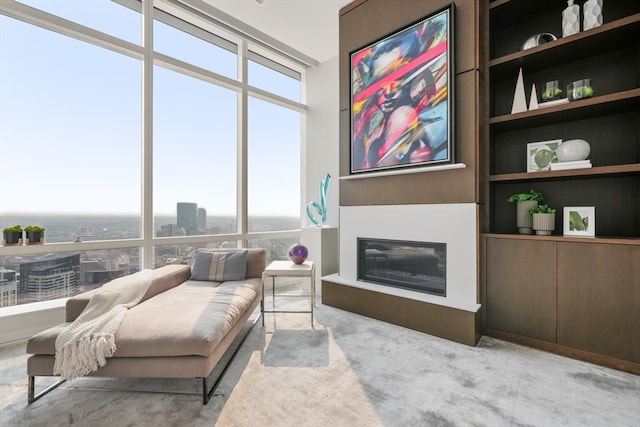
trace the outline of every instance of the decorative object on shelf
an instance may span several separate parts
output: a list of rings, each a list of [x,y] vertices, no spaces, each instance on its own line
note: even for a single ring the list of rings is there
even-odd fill
[[[530,96],[529,107],[529,111],[538,109],[538,102],[536,89],[535,82],[532,86],[532,88]]]
[[[517,202],[517,219],[516,223],[520,234],[532,234],[532,225],[533,227],[532,217],[529,213],[530,209],[538,205],[543,199],[542,194],[535,190],[531,189],[527,192],[523,193],[517,193],[512,195],[508,198],[508,202]]]
[[[516,84],[511,112],[511,114],[514,114],[522,112],[527,111],[526,94],[524,85],[522,68],[520,68]]]
[[[573,82],[567,86],[567,97],[569,101],[573,101],[593,97],[594,91],[592,85],[591,79],[582,79]]]
[[[603,0],[587,0],[583,6],[583,31],[585,31],[602,25],[603,21]]]
[[[563,10],[562,15],[562,26],[563,38],[580,32],[580,9],[579,5],[574,4],[574,0],[568,0],[568,6]]]
[[[521,51],[536,47],[542,44],[553,41],[557,40],[557,38],[554,34],[550,33],[540,33],[530,37],[525,41],[521,47]]]
[[[308,256],[308,251],[307,247],[303,245],[298,243],[291,246],[288,251],[288,255],[291,261],[295,264],[299,265],[304,263]]]
[[[530,208],[528,212],[532,217],[532,227],[537,235],[550,235],[555,229],[555,219],[556,209],[550,207],[546,204],[540,204],[531,208]]]
[[[40,226],[35,225],[33,226],[28,226],[24,229],[26,236],[26,244],[29,245],[44,244],[44,233],[45,229]]]
[[[16,225],[11,227],[7,227],[3,229],[3,246],[17,246],[22,245],[23,241],[23,230],[21,225]]]
[[[557,100],[544,102],[539,103],[539,108],[551,107],[552,106],[564,104],[569,102],[570,101],[566,98],[562,98]]]
[[[551,164],[558,161],[556,154],[557,147],[563,142],[560,138],[556,140],[552,140],[529,143],[527,145],[527,172],[536,172],[547,171],[551,169]]]
[[[557,100],[562,99],[562,91],[560,82],[558,80],[549,81],[544,83],[544,88],[541,94],[541,98],[543,102],[553,101]]]
[[[590,160],[578,160],[576,161],[569,161],[554,163],[551,164],[551,171],[564,170],[574,169],[589,168],[593,167]]]
[[[312,201],[306,205],[306,209],[307,215],[313,224],[317,226],[322,226],[326,225],[327,217],[326,199],[327,197],[330,182],[331,178],[330,174],[327,174],[326,178],[320,182],[320,202]],[[313,207],[320,216],[320,219],[315,218],[314,214],[311,212]]]
[[[590,144],[586,141],[582,139],[573,139],[562,142],[556,149],[556,155],[559,162],[569,162],[583,160],[587,159],[590,153]]]
[[[563,234],[569,236],[576,236],[595,237],[595,207],[564,207],[563,220]]]
[[[360,49],[350,52],[350,110],[351,174],[411,167],[423,167],[454,162],[454,142],[453,121],[455,106],[454,88],[455,84],[453,60],[455,53],[453,49],[454,19],[454,5],[449,5],[432,13],[409,26],[382,37]]]

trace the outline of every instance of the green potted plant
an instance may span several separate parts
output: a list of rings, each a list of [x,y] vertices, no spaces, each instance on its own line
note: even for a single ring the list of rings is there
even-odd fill
[[[35,225],[30,226],[26,226],[24,230],[26,235],[26,245],[40,244],[44,244],[44,233],[45,229],[43,227]]]
[[[528,213],[532,216],[532,227],[535,231],[537,235],[550,235],[555,228],[555,217],[556,209],[550,207],[546,204],[540,204],[531,208],[530,208]]]
[[[11,227],[7,227],[3,229],[3,246],[11,246],[22,245],[23,231],[21,225],[16,225]]]
[[[508,197],[508,202],[517,202],[517,226],[520,234],[532,234],[533,232],[532,216],[529,214],[529,210],[534,207],[538,206],[539,202],[543,202],[543,195],[536,190],[530,189],[528,192],[516,193]]]

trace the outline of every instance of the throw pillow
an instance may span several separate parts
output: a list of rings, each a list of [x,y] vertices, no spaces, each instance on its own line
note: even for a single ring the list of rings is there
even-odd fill
[[[246,278],[247,257],[247,250],[236,250],[232,251],[223,251],[219,252],[203,251],[197,252],[192,271],[191,279],[196,280],[224,282],[222,281],[243,280]]]

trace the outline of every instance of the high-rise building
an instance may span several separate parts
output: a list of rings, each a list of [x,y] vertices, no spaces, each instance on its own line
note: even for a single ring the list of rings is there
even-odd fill
[[[76,294],[79,290],[80,278],[80,254],[56,256],[29,262],[25,262],[20,265],[20,276],[19,281],[20,285],[19,294],[19,300],[27,302],[35,302],[72,296]]]
[[[195,203],[177,202],[177,226],[185,230],[186,235],[197,235],[197,204]]]
[[[205,208],[201,207],[197,209],[197,229],[200,230],[206,230],[207,226],[206,223],[206,219],[207,213]]]
[[[17,304],[17,289],[16,272],[12,270],[5,269],[4,267],[0,267],[0,307],[4,307],[13,306]]]

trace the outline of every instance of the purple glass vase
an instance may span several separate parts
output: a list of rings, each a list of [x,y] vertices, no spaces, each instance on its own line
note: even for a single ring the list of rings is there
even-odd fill
[[[305,261],[308,256],[308,249],[304,245],[300,244],[295,244],[290,247],[288,251],[288,255],[291,261],[296,264],[301,264]]]

